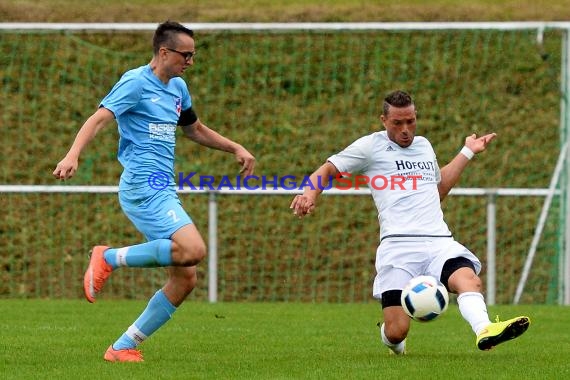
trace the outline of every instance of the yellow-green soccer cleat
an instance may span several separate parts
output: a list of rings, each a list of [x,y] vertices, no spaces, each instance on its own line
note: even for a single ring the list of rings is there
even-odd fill
[[[477,337],[476,344],[480,350],[489,350],[501,343],[516,338],[524,333],[528,328],[530,324],[530,319],[525,316],[518,316],[520,317],[513,318],[506,321],[500,322],[497,316],[497,323],[492,323],[485,328]]]

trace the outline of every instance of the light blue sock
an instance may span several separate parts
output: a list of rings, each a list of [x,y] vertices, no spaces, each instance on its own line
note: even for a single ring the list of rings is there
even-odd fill
[[[113,345],[114,350],[132,349],[140,344],[153,333],[168,321],[177,308],[167,299],[162,290],[158,290],[150,300],[146,308],[138,318],[118,340]]]
[[[144,267],[146,268],[171,266],[172,262],[171,247],[172,242],[168,239],[158,239],[145,243],[116,249],[114,248],[107,249],[104,254],[105,260],[115,269],[122,266],[133,267]]]

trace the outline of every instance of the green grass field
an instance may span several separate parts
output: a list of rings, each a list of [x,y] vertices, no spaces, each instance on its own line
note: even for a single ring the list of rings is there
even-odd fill
[[[568,360],[570,345],[567,327],[570,322],[570,309],[552,306],[493,306],[488,309],[491,316],[498,314],[505,318],[521,314],[529,315],[533,323],[526,334],[489,352],[478,351],[474,344],[474,335],[454,305],[438,320],[426,324],[414,323],[408,340],[408,354],[404,357],[389,355],[386,348],[381,345],[376,325],[380,314],[378,304],[223,303],[215,304],[188,302],[179,309],[172,320],[141,346],[145,356],[145,363],[119,364],[105,362],[102,357],[105,350],[129,325],[146,303],[139,301],[102,301],[92,305],[82,301],[26,300],[1,300],[0,305],[1,324],[0,355],[0,375],[4,379],[244,379],[564,379],[570,375]]]
[[[0,299],[0,379],[388,379],[570,379],[570,307],[534,305],[489,307],[490,316],[510,317],[523,314],[531,316],[532,325],[526,334],[487,353],[476,350],[473,333],[454,305],[437,321],[426,324],[414,323],[408,341],[408,356],[393,357],[380,342],[376,325],[381,315],[377,303],[256,303],[226,302],[211,304],[195,301],[205,297],[205,283],[202,278],[198,288],[173,319],[141,346],[146,362],[135,364],[112,364],[101,359],[106,348],[130,325],[146,305],[146,301],[101,299],[95,306],[78,299]],[[66,0],[8,0],[0,2],[0,16],[4,22],[156,22],[172,17],[184,22],[393,21],[553,21],[570,19],[568,0],[500,1],[406,0],[397,2],[296,0],[209,0],[160,2],[155,0],[81,2]],[[74,298],[84,270],[83,256],[79,257],[83,244],[90,244],[115,229],[123,231],[122,244],[139,238],[117,217],[115,224],[103,219],[103,204],[116,211],[116,199],[78,200],[76,204],[89,204],[93,212],[82,212],[79,224],[95,223],[96,228],[69,237],[71,216],[60,212],[72,197],[56,199],[46,211],[37,205],[44,203],[17,196],[3,207],[14,211],[0,227],[0,257],[5,268],[0,286],[22,290],[17,295],[43,297],[38,289],[62,288],[61,297]],[[557,69],[559,65],[558,46],[548,46],[554,39],[546,38],[546,45],[552,56],[549,61],[529,60],[518,65],[513,75],[505,76],[501,54],[488,65],[502,75],[489,74],[499,89],[472,99],[473,109],[464,110],[467,116],[476,115],[478,123],[493,122],[505,129],[496,151],[513,144],[515,152],[524,152],[549,131],[556,137],[557,114],[558,94]],[[28,93],[25,88],[5,95],[13,101],[3,104],[8,115],[25,118],[25,128],[3,129],[5,164],[1,172],[14,183],[49,183],[52,166],[60,159],[80,121],[84,119],[106,87],[98,84],[62,107],[71,115],[56,113],[60,129],[46,134],[37,132],[54,126],[44,122],[36,129],[37,120],[51,109],[40,102],[14,101],[16,94]],[[500,169],[504,164],[527,176],[514,176],[509,185],[548,184],[548,171],[542,167],[554,159],[546,154],[558,145],[541,145],[530,158],[504,154],[491,167]],[[13,45],[3,36],[4,49],[18,57],[31,50],[30,68],[13,83],[36,77],[39,68],[51,67],[41,61],[75,62],[87,44],[78,44],[80,50],[64,60],[66,50],[36,45],[17,36]],[[73,182],[80,185],[95,180],[114,185],[116,167],[105,158],[115,153],[115,139],[110,132],[100,144],[102,154],[94,146],[84,165],[88,168],[95,162],[106,161],[91,175]],[[271,154],[280,150],[262,151],[275,131],[269,128],[265,139],[254,129],[244,140],[259,145],[260,165],[276,169]],[[53,239],[58,262],[34,246],[24,253],[21,267],[9,256],[29,239],[42,248]],[[321,152],[311,160],[304,157],[309,148],[291,143],[290,157],[303,157],[306,168],[312,168],[325,157]],[[221,78],[225,62],[202,55],[203,66],[197,65],[195,79],[203,78],[197,70],[213,70]],[[125,46],[147,52],[146,40],[127,44],[113,38],[114,47],[105,41],[101,45],[121,55]],[[343,209],[330,199],[327,207],[342,209],[339,217],[328,224],[313,222],[316,228],[345,227]],[[310,141],[305,135],[296,136],[309,128],[279,130],[281,140]],[[249,283],[240,278],[235,282],[245,288],[224,287],[243,297],[250,288],[261,293],[258,282]],[[444,133],[439,150],[444,157],[457,149],[459,143]],[[512,252],[504,251],[506,273],[501,273],[502,282],[512,272],[519,278]],[[474,170],[463,180],[476,186],[484,185],[485,171]],[[460,237],[467,231],[481,228],[479,224],[461,224],[459,215],[452,222]],[[367,213],[351,207],[350,231],[362,231],[358,216]],[[509,248],[531,235],[533,230],[505,228],[517,232]],[[510,203],[499,212],[505,220],[522,211]],[[281,231],[253,226],[256,236],[279,236]],[[329,257],[344,257],[344,250],[321,245]],[[298,289],[289,277],[284,277],[292,296],[311,292]],[[494,96],[510,98],[509,107],[493,108]],[[323,104],[311,98],[306,103],[316,105],[305,114],[321,114]],[[445,112],[453,127],[466,116],[460,113]],[[240,216],[240,203],[234,197],[225,207]],[[45,234],[35,226],[45,220],[66,223],[49,225]],[[210,110],[213,125],[223,125],[230,116],[222,114],[220,122]],[[248,115],[232,111],[231,115],[247,126]],[[235,262],[251,262],[226,255],[224,262],[229,268]],[[342,119],[327,126],[332,136],[337,125],[345,128],[346,122]],[[37,256],[47,260],[29,268],[28,259]],[[347,134],[362,134],[353,128],[337,133],[348,142]],[[244,63],[261,59],[244,50]],[[531,158],[540,177],[528,176]],[[295,119],[300,126],[315,126],[310,120]],[[349,293],[345,286],[330,290],[341,295]],[[11,111],[15,104],[25,104],[28,110]],[[283,260],[285,266],[299,261],[297,256]],[[23,165],[25,151],[35,166]],[[224,242],[226,247],[234,247],[233,235]],[[266,272],[282,274],[282,267],[274,267]],[[73,79],[64,75],[56,88]],[[297,161],[286,162],[302,173]],[[356,281],[366,287],[367,275]],[[248,213],[255,219],[266,220],[257,213]],[[281,210],[262,204],[261,210]],[[16,281],[9,283],[6,276],[15,274]],[[53,282],[58,275],[70,282]],[[248,268],[239,267],[235,273],[247,273]],[[398,52],[395,43],[383,46]],[[8,137],[11,130],[17,132],[18,139]],[[469,243],[484,246],[482,238]],[[16,224],[21,212],[25,225]],[[33,88],[40,95],[51,90]],[[481,204],[475,203],[472,209],[483,210]],[[477,76],[466,84],[480,83]],[[424,130],[434,133],[431,122]],[[272,251],[260,243],[264,253]],[[342,265],[332,266],[337,274]],[[451,215],[457,207],[448,206]],[[368,113],[351,111],[364,117]],[[203,35],[200,43],[210,41]],[[355,240],[367,240],[356,234]]]

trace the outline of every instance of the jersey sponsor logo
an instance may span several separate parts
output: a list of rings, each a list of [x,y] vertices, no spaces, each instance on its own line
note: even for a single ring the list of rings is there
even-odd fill
[[[160,97],[154,97],[156,98],[151,98],[150,101],[154,103],[158,102],[160,99]]]
[[[424,181],[432,182],[437,181],[436,174],[436,163],[433,161],[422,161],[400,160],[393,161],[396,166],[396,170],[400,176],[412,176],[419,175],[419,180]]]
[[[432,161],[408,161],[400,160],[395,162],[398,171],[403,170],[413,170],[411,169],[420,170],[435,170],[434,162]]]
[[[175,137],[176,125],[172,124],[161,124],[149,123],[149,138],[151,139],[169,142],[175,143]]]

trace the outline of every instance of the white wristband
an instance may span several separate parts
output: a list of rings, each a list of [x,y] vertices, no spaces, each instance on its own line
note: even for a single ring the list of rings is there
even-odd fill
[[[473,151],[469,148],[467,146],[463,146],[463,147],[460,152],[462,154],[469,160],[471,160],[474,156],[475,155]]]

